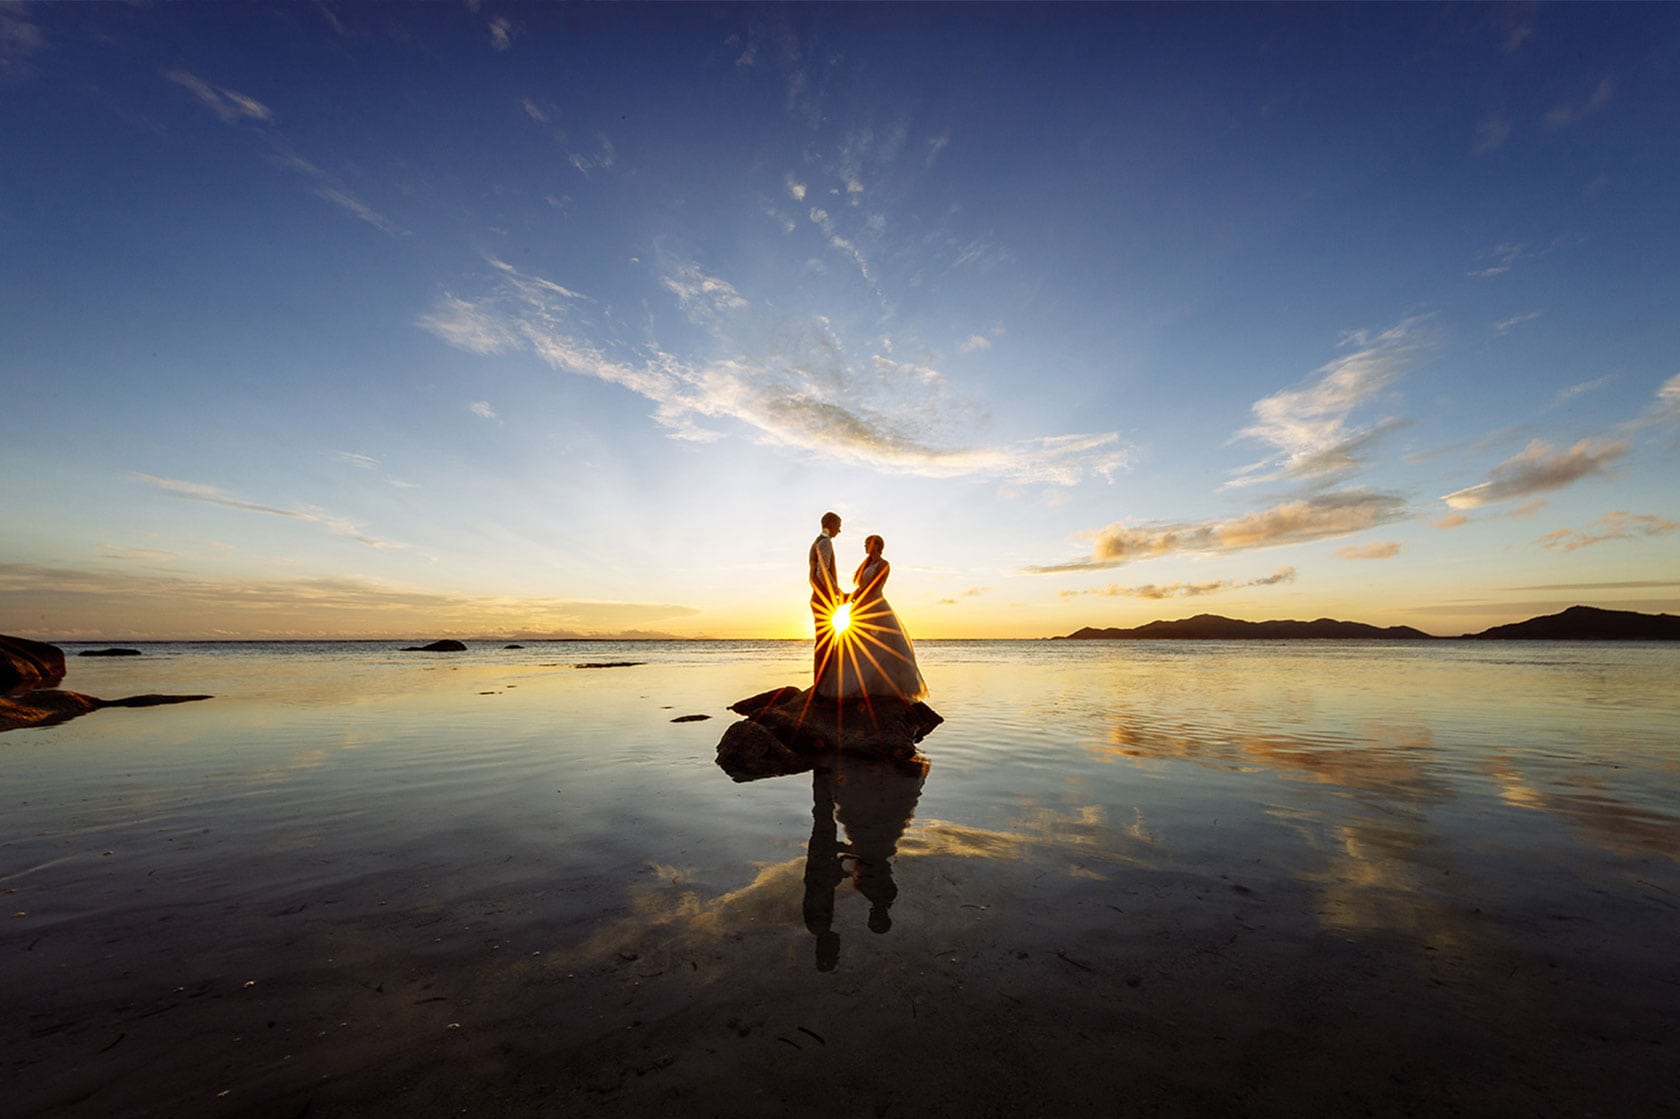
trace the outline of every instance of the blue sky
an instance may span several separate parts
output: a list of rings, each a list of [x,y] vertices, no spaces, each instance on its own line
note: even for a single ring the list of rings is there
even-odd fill
[[[1038,636],[1208,612],[1251,618],[1336,616],[1455,634],[1584,602],[1640,610],[1680,610],[1680,9],[1670,5],[699,6],[353,5],[0,5],[0,465],[0,629],[49,638],[478,634],[796,636],[809,632],[803,555],[825,509],[847,520],[836,552],[849,570],[869,532],[886,538],[893,601],[916,637]]]

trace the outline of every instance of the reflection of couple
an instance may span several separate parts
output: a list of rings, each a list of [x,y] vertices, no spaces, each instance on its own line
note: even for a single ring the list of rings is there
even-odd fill
[[[910,764],[842,758],[832,767],[818,767],[813,773],[813,826],[804,873],[803,919],[807,928],[816,938],[816,967],[822,971],[834,971],[839,958],[840,936],[833,929],[836,889],[848,876],[869,904],[867,927],[878,935],[888,931],[892,923],[889,911],[898,893],[891,862],[916,806],[929,767],[920,758]],[[836,818],[846,831],[846,843],[840,843]]]
[[[837,578],[832,540],[841,532],[841,518],[831,511],[822,517],[822,531],[809,550],[809,577],[812,590],[811,606],[815,621],[814,694],[830,698],[896,696],[910,703],[924,698],[928,692],[918,668],[911,640],[882,593],[891,566],[883,557],[884,541],[874,534],[865,539],[866,555],[854,574],[854,590],[843,593]]]

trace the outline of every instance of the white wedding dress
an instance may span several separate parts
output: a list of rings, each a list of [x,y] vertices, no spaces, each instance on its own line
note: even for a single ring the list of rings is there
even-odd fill
[[[832,697],[896,696],[910,703],[925,698],[928,690],[916,662],[912,641],[882,593],[885,581],[883,561],[875,560],[862,569],[850,606],[850,625],[834,640],[834,662],[824,674],[816,694]]]

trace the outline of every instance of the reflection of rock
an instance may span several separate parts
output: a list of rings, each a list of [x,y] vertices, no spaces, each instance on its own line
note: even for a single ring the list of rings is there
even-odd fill
[[[915,745],[944,720],[924,703],[908,703],[895,697],[873,696],[839,701],[820,698],[794,687],[782,687],[736,702],[730,709],[748,717],[729,728],[718,745],[718,764],[739,781],[803,771],[812,767],[812,756],[838,753],[901,761],[915,756]]]
[[[118,657],[141,656],[142,652],[138,649],[115,647],[111,648],[81,651],[77,655],[83,657]]]
[[[416,646],[404,647],[402,651],[422,651],[455,652],[466,651],[466,646],[457,640],[449,639],[442,639],[423,646]]]
[[[50,644],[0,634],[0,692],[19,686],[57,683],[66,674],[63,651]]]
[[[0,697],[0,731],[56,725],[92,711],[108,707],[145,707],[210,699],[209,695],[169,695],[147,694],[111,700],[105,700],[69,691],[51,690],[36,690],[9,697]]]

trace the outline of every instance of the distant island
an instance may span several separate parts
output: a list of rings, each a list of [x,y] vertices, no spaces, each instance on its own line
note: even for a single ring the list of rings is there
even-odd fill
[[[1204,613],[1187,619],[1154,621],[1138,627],[1083,628],[1054,640],[1122,640],[1351,639],[1374,640],[1444,640],[1409,626],[1379,627],[1362,623],[1322,618],[1311,621],[1283,620],[1253,622]],[[1464,640],[1680,640],[1680,617],[1666,614],[1647,614],[1576,605],[1560,613],[1491,628],[1479,633],[1461,635]]]

